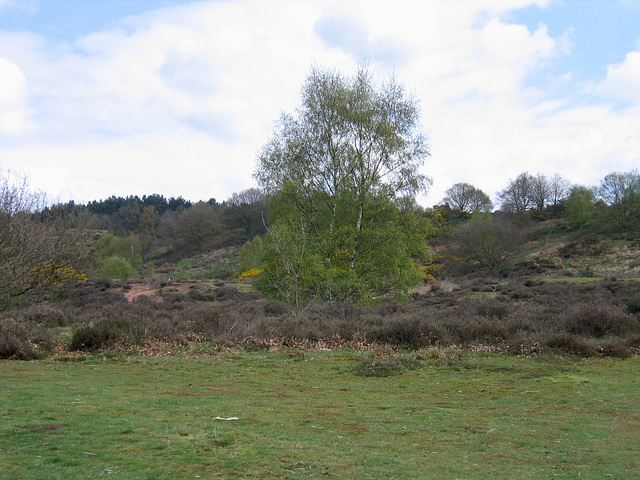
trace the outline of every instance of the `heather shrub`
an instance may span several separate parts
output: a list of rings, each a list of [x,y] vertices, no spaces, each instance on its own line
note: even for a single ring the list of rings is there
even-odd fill
[[[413,357],[401,355],[391,355],[382,357],[367,358],[358,363],[353,370],[356,375],[368,377],[386,377],[400,374],[408,370],[414,369],[419,367],[420,361]]]
[[[456,319],[451,319],[446,323],[446,328],[454,343],[466,345],[477,344],[475,343],[499,345],[504,343],[508,338],[508,332],[504,322],[498,319],[479,316],[464,316]]]
[[[117,289],[118,284],[109,279],[103,278],[80,283],[75,288],[71,288],[66,291],[64,301],[68,306],[79,310],[84,310],[91,311],[106,306],[129,303],[121,290]]]
[[[291,307],[285,303],[273,300],[267,300],[263,305],[263,311],[265,316],[270,317],[277,317],[282,316],[287,314],[291,311]]]
[[[68,325],[70,316],[69,314],[64,312],[60,307],[48,305],[35,305],[25,310],[21,315],[24,320],[28,322],[46,327],[60,327]]]
[[[191,285],[187,293],[188,300],[203,302],[212,302],[216,300],[219,296],[220,288],[226,288],[221,286],[217,291],[211,287],[207,286],[195,285]]]
[[[578,355],[584,357],[589,357],[597,355],[596,349],[583,338],[579,336],[565,333],[561,333],[553,336],[546,340],[545,345],[549,350],[564,353],[568,353]]]
[[[401,315],[396,317],[387,318],[379,325],[370,326],[368,330],[364,333],[367,339],[380,343],[387,343],[393,345],[417,349],[432,345],[437,343],[446,337],[446,332],[440,327],[416,315]]]
[[[69,346],[70,350],[93,350],[110,348],[120,344],[125,344],[130,343],[131,338],[127,323],[125,319],[120,318],[111,320],[102,320],[92,324],[83,325],[76,328],[73,332],[72,338]]]
[[[470,315],[478,315],[484,317],[491,317],[499,319],[505,318],[511,312],[511,307],[507,301],[501,297],[492,297],[490,298],[464,299],[459,304],[459,310],[465,314]]]
[[[90,321],[78,326],[74,329],[69,349],[76,350],[89,350],[106,349],[121,345],[132,345],[140,343],[144,339],[172,339],[180,341],[190,330],[190,323],[180,321],[180,315],[181,309],[172,309],[163,304],[142,302],[123,305],[118,304],[96,310],[88,314]]]
[[[217,290],[215,294],[215,298],[222,301],[229,300],[238,300],[242,299],[243,295],[237,288],[232,286],[226,285],[221,285]]]
[[[168,288],[161,291],[161,294],[164,302],[170,304],[178,304],[186,302],[190,300],[187,294],[183,293],[176,288]]]
[[[587,303],[578,305],[570,309],[565,320],[565,327],[569,333],[595,338],[601,337],[606,335],[623,336],[631,332],[637,332],[640,326],[637,318],[616,305],[597,303]]]
[[[40,358],[43,354],[43,350],[53,347],[53,342],[47,331],[30,324],[19,322],[11,318],[0,318],[0,359],[9,359],[28,360]]]
[[[636,295],[632,297],[627,300],[627,308],[630,314],[640,314],[640,294],[636,294]]]

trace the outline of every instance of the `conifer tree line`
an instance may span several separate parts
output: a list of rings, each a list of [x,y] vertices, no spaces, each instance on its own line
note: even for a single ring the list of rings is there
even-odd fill
[[[448,188],[440,204],[427,209],[417,204],[416,195],[426,192],[432,181],[421,172],[430,155],[428,140],[421,131],[419,104],[394,77],[380,82],[369,68],[361,65],[351,77],[334,70],[313,69],[302,86],[300,106],[294,111],[282,114],[268,143],[259,152],[254,177],[258,186],[236,193],[221,203],[213,199],[195,202],[159,194],[109,198],[78,205],[74,202],[50,204],[42,194],[31,192],[26,179],[3,171],[0,180],[0,304],[37,286],[84,274],[134,276],[139,273],[144,260],[174,261],[224,247],[242,245],[239,274],[249,272],[264,295],[290,303],[299,311],[313,301],[354,301],[368,304],[384,297],[407,298],[409,289],[429,277],[434,260],[428,241],[445,226],[454,224],[458,230],[457,245],[467,249],[460,253],[484,268],[505,268],[515,247],[508,242],[498,249],[496,238],[518,240],[516,217],[561,218],[573,227],[598,226],[637,234],[640,228],[640,175],[637,170],[608,173],[597,186],[574,185],[562,176],[523,172],[492,198],[473,184],[459,182]]]

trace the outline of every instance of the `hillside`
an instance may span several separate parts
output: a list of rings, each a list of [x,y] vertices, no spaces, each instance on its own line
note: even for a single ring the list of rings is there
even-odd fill
[[[438,277],[413,290],[408,303],[381,298],[377,305],[363,306],[348,302],[312,303],[299,312],[287,304],[261,298],[251,279],[238,281],[237,263],[240,246],[221,248],[173,263],[148,259],[143,276],[131,280],[86,279],[48,286],[45,293],[25,297],[22,303],[0,315],[0,356],[4,358],[35,358],[60,352],[120,349],[173,349],[180,345],[196,350],[222,344],[265,346],[289,344],[309,347],[332,345],[389,345],[391,349],[457,348],[505,352],[514,354],[559,353],[584,356],[597,355],[627,356],[640,354],[640,242],[634,236],[588,230],[568,230],[561,220],[534,222],[527,226],[527,239],[508,273],[475,271],[461,275],[446,274],[446,267],[435,273]]]

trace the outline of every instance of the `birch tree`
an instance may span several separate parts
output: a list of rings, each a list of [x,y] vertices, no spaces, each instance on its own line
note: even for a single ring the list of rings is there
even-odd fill
[[[384,244],[388,251],[396,251],[397,241],[385,230],[395,228],[399,218],[396,214],[399,199],[425,192],[431,180],[419,171],[429,154],[427,140],[420,130],[418,102],[407,94],[402,86],[393,78],[378,84],[369,68],[360,67],[352,78],[345,76],[336,71],[313,69],[303,85],[301,105],[292,113],[282,113],[271,139],[260,152],[254,176],[268,198],[271,221],[276,222],[294,216],[314,238],[309,253],[323,260],[326,271],[350,272],[347,277],[361,281],[365,276],[365,266]],[[401,278],[404,273],[396,260],[385,263],[385,257],[377,261],[377,278]],[[336,289],[319,288],[325,298],[331,298]],[[373,295],[382,287],[374,286],[370,276],[366,283]],[[328,279],[325,286],[333,283]]]

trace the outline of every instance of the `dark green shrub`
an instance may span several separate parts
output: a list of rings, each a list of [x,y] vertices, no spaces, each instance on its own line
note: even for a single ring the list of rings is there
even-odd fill
[[[619,358],[630,358],[632,355],[629,348],[625,345],[619,344],[610,344],[602,347],[601,352],[603,356]]]
[[[110,348],[120,344],[130,343],[131,339],[131,335],[126,320],[120,318],[111,320],[102,320],[95,323],[81,326],[75,329],[69,346],[70,350],[93,350]]]
[[[608,252],[609,248],[603,244],[602,244],[600,240],[593,238],[592,238],[581,241],[568,243],[559,248],[558,252],[562,257],[567,258],[589,256],[589,257],[601,255]]]
[[[628,299],[627,302],[627,306],[629,313],[634,314],[639,314],[640,312],[640,294],[637,294],[633,297]]]

